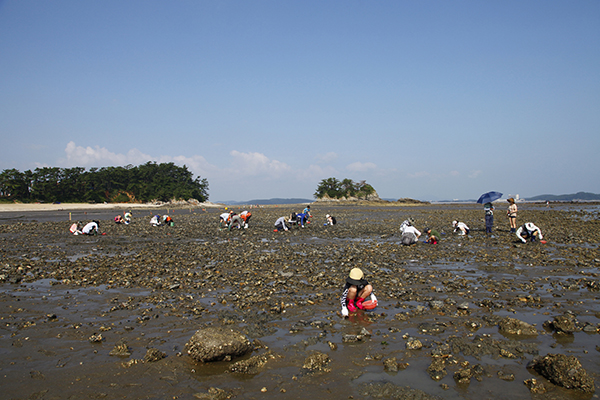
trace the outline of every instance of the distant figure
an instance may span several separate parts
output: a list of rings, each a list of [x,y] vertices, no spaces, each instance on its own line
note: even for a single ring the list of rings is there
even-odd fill
[[[409,218],[402,222],[399,229],[403,233],[406,227],[414,226],[414,219],[410,217]]]
[[[335,217],[330,215],[331,214],[327,214],[326,217],[326,223],[324,224],[325,226],[330,225],[332,226],[336,224],[337,222]]]
[[[127,224],[131,223],[132,216],[132,212],[130,211],[124,213],[124,223]]]
[[[286,223],[288,220],[289,219],[285,217],[281,217],[277,219],[274,225],[275,229],[275,231],[288,231],[289,228],[287,227]]]
[[[484,204],[485,219],[486,233],[490,234],[492,233],[493,223],[494,218],[493,217],[493,212],[495,208],[494,207],[491,202],[489,202]]]
[[[220,214],[219,219],[219,228],[228,227],[233,211],[229,211],[231,212]]]
[[[441,240],[441,236],[439,232],[430,228],[425,228],[425,232],[428,236],[427,240],[426,242],[430,244],[438,244]]]
[[[525,239],[530,239],[531,242],[535,242],[537,236],[537,239],[542,240],[543,238],[542,233],[539,227],[534,224],[530,222],[527,222],[516,230],[516,234],[519,239],[524,243],[528,241]]]
[[[234,213],[234,215],[233,213],[229,222],[228,230],[232,231],[231,230],[235,224],[239,230],[243,225],[244,227],[244,222],[240,215],[238,215]]]
[[[401,244],[409,246],[415,244],[418,240],[421,235],[421,232],[413,226],[414,219],[410,218],[404,221],[400,224],[400,229],[402,233],[401,240]]]
[[[89,235],[95,235],[99,233],[99,221],[93,220],[95,221],[90,222],[84,226],[82,230],[81,229],[82,234]]]
[[[363,271],[359,268],[353,268],[350,272],[345,284],[343,292],[340,299],[341,305],[341,312],[343,316],[347,316],[349,312],[355,312],[359,309],[364,309],[363,302],[372,294],[373,288],[364,277]]]
[[[72,224],[69,230],[74,235],[79,235],[83,234],[81,230],[81,222],[79,221],[77,222]]]
[[[160,226],[161,224],[161,219],[159,215],[154,215],[150,220],[150,224],[153,226]]]
[[[464,235],[468,235],[470,231],[469,227],[468,227],[465,223],[454,220],[456,221],[451,222],[454,229],[454,233],[455,232],[459,231],[459,235],[463,236]]]
[[[310,211],[310,205],[307,205],[302,212],[302,213],[306,215],[308,219],[309,218],[313,216],[311,214]]]
[[[303,228],[305,227],[305,223],[306,223],[309,216],[309,214],[301,213],[297,214],[296,215],[296,222]]]
[[[122,216],[121,215],[117,215],[118,216],[115,216],[114,221],[117,225],[118,224],[124,223],[124,220]]]
[[[244,229],[248,228],[249,224],[249,221],[252,215],[249,211],[245,210],[240,213],[240,216],[244,222]]]
[[[515,233],[516,231],[516,225],[517,213],[518,209],[516,204],[514,198],[510,198],[506,200],[509,204],[509,206],[507,212],[507,216],[509,220],[510,226],[510,232]]]
[[[164,223],[168,226],[174,226],[174,221],[172,217],[168,215],[163,215],[162,220],[163,218],[163,223]]]

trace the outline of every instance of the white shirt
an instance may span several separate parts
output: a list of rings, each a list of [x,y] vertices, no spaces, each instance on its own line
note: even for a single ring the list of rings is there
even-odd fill
[[[416,237],[419,238],[421,234],[421,232],[417,230],[414,226],[406,226],[403,231],[402,233],[404,234],[407,233],[411,233],[415,234]]]
[[[94,222],[90,222],[84,226],[82,230],[82,233],[86,234],[90,234],[93,230],[98,230],[98,225]]]

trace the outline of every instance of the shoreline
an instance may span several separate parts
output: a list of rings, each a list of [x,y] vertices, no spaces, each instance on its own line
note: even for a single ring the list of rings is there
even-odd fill
[[[133,203],[106,203],[100,204],[78,203],[34,203],[30,204],[22,203],[0,204],[0,212],[24,212],[47,211],[64,211],[87,210],[110,210],[133,209],[142,209],[171,208],[216,208],[225,207],[222,204],[207,202],[191,205],[176,204],[166,203],[161,204]]]

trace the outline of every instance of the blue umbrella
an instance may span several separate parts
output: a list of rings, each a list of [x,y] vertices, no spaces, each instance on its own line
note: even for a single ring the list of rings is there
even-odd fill
[[[484,204],[490,202],[492,202],[502,197],[502,193],[494,191],[490,191],[481,195],[477,201],[477,203]]]

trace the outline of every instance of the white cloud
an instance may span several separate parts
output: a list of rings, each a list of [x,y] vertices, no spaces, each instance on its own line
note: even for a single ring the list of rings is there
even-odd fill
[[[247,176],[266,175],[273,178],[279,177],[291,171],[291,167],[285,163],[277,160],[272,160],[263,154],[254,152],[249,153],[245,153],[234,150],[229,153],[233,158],[233,173]]]
[[[476,178],[482,174],[482,171],[480,170],[474,170],[476,171],[472,171],[468,176],[468,177],[474,179],[472,178]]]
[[[70,141],[65,149],[66,157],[65,163],[74,166],[82,166],[86,167],[93,166],[116,165],[139,164],[152,160],[152,157],[143,153],[136,149],[131,149],[125,154],[114,153],[103,147],[95,146],[94,148],[88,147],[77,146],[74,141]]]
[[[376,164],[370,162],[364,163],[359,162],[355,162],[346,166],[347,171],[358,172],[364,172],[375,169],[377,168]]]

